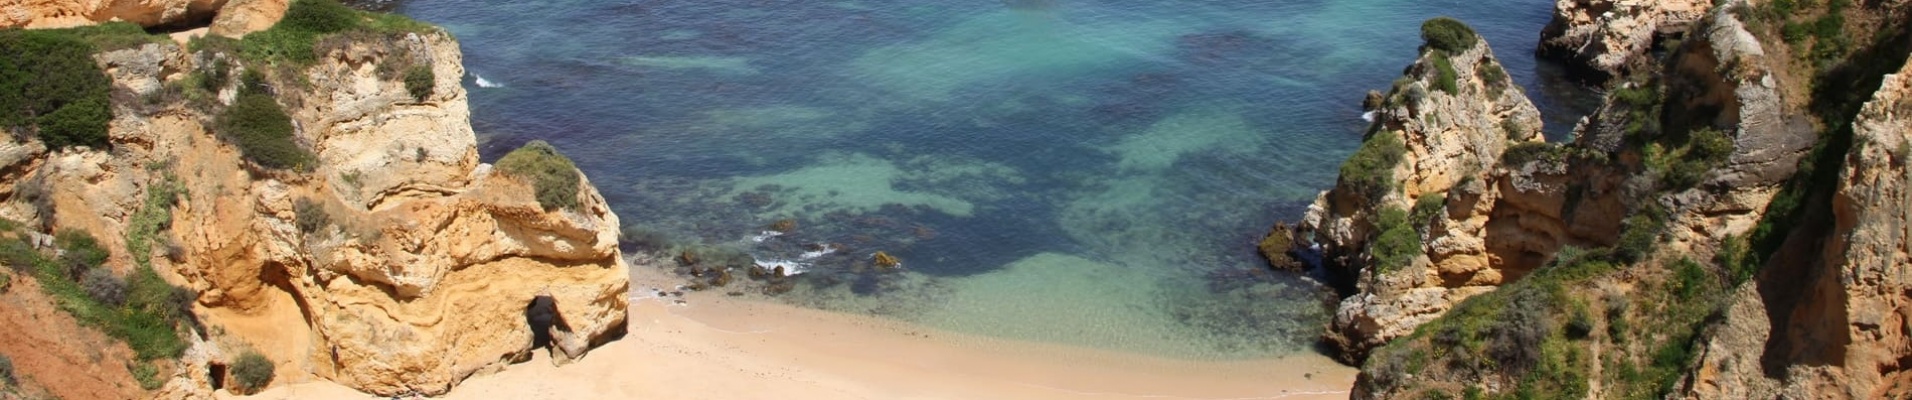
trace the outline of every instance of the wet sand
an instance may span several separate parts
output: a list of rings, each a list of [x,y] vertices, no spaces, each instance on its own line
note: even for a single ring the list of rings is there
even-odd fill
[[[1356,371],[1320,355],[1308,354],[1272,359],[1216,362],[1168,359],[1061,345],[1013,341],[933,330],[895,321],[729,297],[717,292],[687,293],[683,299],[653,297],[646,288],[662,286],[667,278],[640,271],[635,278],[629,335],[596,350],[577,363],[555,368],[544,354],[499,373],[469,378],[445,397],[451,399],[578,399],[582,398],[711,399],[1309,399],[1346,398]],[[276,387],[251,398],[282,399],[356,399],[375,398],[335,384],[321,382]]]

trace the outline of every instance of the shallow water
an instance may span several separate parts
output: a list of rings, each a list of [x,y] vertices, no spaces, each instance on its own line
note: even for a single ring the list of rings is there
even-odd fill
[[[878,314],[953,330],[1189,358],[1257,358],[1305,349],[1327,316],[1313,290],[1293,278],[1266,273],[1252,246],[1274,220],[1295,218],[1316,193],[1332,184],[1339,162],[1357,145],[1364,126],[1358,104],[1366,90],[1385,88],[1414,56],[1420,20],[1446,14],[1469,21],[1491,42],[1515,79],[1548,111],[1551,136],[1563,136],[1586,96],[1530,56],[1550,0],[1166,1],[1019,0],[952,2],[670,0],[576,1],[436,0],[404,3],[398,12],[447,27],[465,46],[467,84],[486,161],[533,138],[550,141],[577,161],[628,225],[627,232],[666,237],[679,245],[730,248],[808,268],[784,301],[821,308]],[[878,250],[902,259],[902,272],[878,272],[867,260]],[[785,236],[760,235],[764,227],[786,218],[800,227]],[[802,254],[832,243],[830,254]]]

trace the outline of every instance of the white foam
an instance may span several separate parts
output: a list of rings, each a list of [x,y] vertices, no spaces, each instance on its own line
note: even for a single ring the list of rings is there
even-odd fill
[[[766,270],[770,270],[774,271],[777,267],[782,267],[786,276],[791,276],[801,274],[810,267],[810,264],[791,260],[780,260],[772,259],[770,260],[754,260],[755,265]]]
[[[1377,111],[1367,111],[1362,114],[1361,118],[1366,121],[1370,123],[1374,121],[1377,114]]]
[[[499,83],[494,82],[486,79],[480,75],[473,73],[475,80],[476,85],[483,88],[500,88],[505,86]]]
[[[763,231],[758,234],[750,237],[750,241],[756,243],[761,243],[771,238],[783,235],[783,232],[775,231]]]
[[[811,251],[807,251],[801,254],[797,259],[804,260],[811,260],[837,251],[838,249],[828,244],[822,244],[820,250]]]

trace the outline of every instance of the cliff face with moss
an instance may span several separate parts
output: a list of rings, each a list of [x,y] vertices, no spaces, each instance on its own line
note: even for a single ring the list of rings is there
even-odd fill
[[[1355,397],[1515,397],[1880,398],[1909,394],[1903,363],[1912,353],[1903,302],[1912,285],[1900,278],[1912,240],[1904,220],[1912,205],[1904,198],[1906,131],[1902,118],[1908,36],[1905,4],[1804,1],[1763,4],[1725,2],[1689,20],[1676,3],[1560,2],[1556,14],[1579,15],[1607,6],[1593,31],[1611,33],[1617,20],[1652,14],[1677,24],[1654,29],[1657,39],[1605,50],[1629,68],[1611,68],[1603,106],[1578,125],[1571,143],[1514,143],[1503,148],[1479,147],[1447,156],[1456,164],[1494,158],[1463,184],[1431,187],[1413,184],[1426,172],[1406,156],[1370,164],[1364,156],[1377,134],[1348,163],[1388,166],[1403,184],[1371,192],[1378,202],[1352,202],[1343,193],[1361,189],[1367,169],[1344,166],[1342,178],[1301,224],[1302,237],[1313,227],[1331,268],[1347,269],[1360,278],[1324,338],[1348,362],[1363,366]],[[1559,39],[1559,28],[1550,26],[1542,51]],[[1389,132],[1389,118],[1381,118],[1372,131]],[[1501,102],[1500,97],[1475,94],[1475,102]]]
[[[233,379],[217,375],[242,352],[258,352],[277,365],[276,384],[324,378],[378,395],[441,394],[469,375],[523,361],[547,342],[556,361],[574,358],[624,332],[628,270],[616,246],[619,221],[589,182],[555,152],[536,152],[529,164],[561,166],[536,173],[480,163],[461,81],[464,74],[456,41],[437,28],[337,7],[314,14],[335,24],[281,25],[240,40],[203,37],[189,47],[135,34],[101,44],[93,59],[110,79],[110,116],[104,145],[53,147],[34,135],[48,127],[11,127],[0,171],[0,215],[27,226],[21,237],[68,230],[90,233],[111,256],[102,264],[125,275],[148,269],[171,284],[189,289],[190,322],[175,326],[184,350],[156,356],[160,397],[200,397]]]

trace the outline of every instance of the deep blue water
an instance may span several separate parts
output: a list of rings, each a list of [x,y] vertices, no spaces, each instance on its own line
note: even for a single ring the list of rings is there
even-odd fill
[[[819,1],[561,1],[435,0],[406,2],[397,11],[448,28],[464,45],[473,116],[486,161],[532,139],[548,140],[577,161],[632,231],[662,234],[681,246],[743,249],[759,259],[800,261],[808,267],[797,290],[779,298],[808,306],[880,314],[949,329],[1185,357],[1252,357],[1302,349],[1325,316],[1312,292],[1291,277],[1263,276],[1252,245],[1274,220],[1295,218],[1316,193],[1332,185],[1338,164],[1360,141],[1359,101],[1368,89],[1384,89],[1416,54],[1419,21],[1446,14],[1469,22],[1492,44],[1510,72],[1551,118],[1547,130],[1557,137],[1570,128],[1582,93],[1530,55],[1553,2],[1547,0],[1167,1],[1018,0],[939,2]],[[879,249],[904,260],[904,273],[869,272],[866,258]],[[778,219],[794,219],[801,228],[789,235],[756,241],[750,238]],[[832,254],[804,259],[805,245],[834,245]]]

